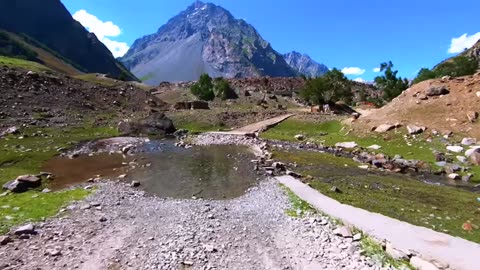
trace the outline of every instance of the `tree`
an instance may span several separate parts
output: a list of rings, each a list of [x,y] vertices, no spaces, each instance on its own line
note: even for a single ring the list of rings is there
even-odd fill
[[[223,100],[234,98],[238,97],[234,91],[231,87],[229,82],[223,78],[221,76],[220,78],[216,78],[215,81],[214,90],[215,96]]]
[[[212,78],[207,74],[202,74],[198,82],[191,86],[191,93],[201,100],[208,101],[212,101],[215,97],[215,95],[213,90],[214,86],[212,82]]]
[[[438,77],[437,76],[434,71],[431,70],[427,68],[422,68],[418,73],[416,78],[413,80],[413,84],[419,83],[419,82],[431,79]]]
[[[334,103],[338,101],[343,101],[347,103],[351,103],[353,95],[351,86],[352,86],[351,81],[347,79],[343,73],[335,68],[324,75],[324,76],[313,79],[307,80],[304,88],[300,92],[300,96],[307,101],[311,103],[319,105],[324,104],[330,104]]]
[[[382,72],[384,72],[384,75],[375,77],[375,82],[378,88],[383,91],[383,98],[388,101],[392,100],[399,95],[405,90],[409,87],[409,81],[397,76],[398,71],[393,69],[394,64],[390,61],[387,63],[382,63],[380,67]]]
[[[118,78],[119,80],[123,81],[127,81],[128,75],[124,70],[122,70]]]

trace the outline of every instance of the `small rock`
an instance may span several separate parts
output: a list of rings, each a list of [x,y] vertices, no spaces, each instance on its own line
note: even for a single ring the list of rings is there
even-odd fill
[[[387,124],[383,124],[375,128],[375,132],[382,133],[389,131],[397,127],[395,125]]]
[[[36,234],[35,227],[33,224],[27,224],[25,225],[20,227],[14,231],[14,234],[17,235],[32,234]]]
[[[338,187],[334,186],[330,189],[331,192],[338,193],[342,193],[342,192]]]
[[[301,141],[303,141],[305,138],[305,136],[300,134],[298,134],[294,136],[295,139]]]
[[[480,148],[478,148],[474,150],[470,156],[470,161],[475,165],[480,165]]]
[[[99,202],[91,202],[90,205],[92,207],[96,207],[101,206],[101,203]]]
[[[457,160],[461,162],[462,163],[466,163],[467,162],[467,158],[464,156],[456,156]]]
[[[359,166],[358,167],[358,168],[363,169],[369,169],[369,166],[367,165],[361,165]]]
[[[132,181],[131,184],[132,187],[138,187],[142,184],[140,182],[136,181]]]
[[[107,218],[103,216],[98,220],[101,222],[106,222],[107,220]]]
[[[360,233],[358,233],[353,236],[353,241],[360,241],[362,238],[362,234]]]
[[[461,144],[466,146],[470,146],[471,145],[476,144],[477,140],[474,138],[463,138]]]
[[[182,264],[186,266],[192,266],[195,264],[191,261],[183,261]]]
[[[367,149],[378,150],[382,148],[381,146],[374,144],[375,145],[368,146]]]
[[[422,259],[417,256],[413,256],[410,260],[410,264],[416,269],[421,270],[439,270],[435,265],[427,261]]]
[[[118,178],[120,179],[124,179],[128,176],[125,174],[121,174],[123,175],[119,175]]]
[[[342,226],[334,230],[333,233],[338,236],[340,236],[346,238],[352,238],[353,236],[353,235],[350,229],[346,226]]]
[[[471,174],[467,174],[467,175],[462,176],[462,181],[465,182],[470,182],[470,181],[472,177],[472,175]]]
[[[454,180],[458,180],[460,179],[460,175],[455,173],[452,173],[448,175],[448,178]]]
[[[336,143],[335,146],[341,148],[351,149],[356,147],[359,145],[355,142],[343,142],[339,143]]]
[[[49,255],[53,257],[55,257],[61,255],[61,249],[59,248],[56,248],[52,249],[47,249],[46,251],[47,255]]]
[[[49,193],[52,191],[50,189],[46,188],[42,190],[42,193]]]
[[[409,134],[413,135],[415,134],[419,134],[423,133],[426,129],[426,127],[422,127],[414,125],[407,125],[407,129]]]
[[[464,149],[463,147],[459,146],[447,146],[447,148],[446,149],[452,152],[459,153],[463,151]]]
[[[425,94],[428,96],[436,96],[449,94],[450,92],[447,87],[443,86],[438,86],[440,87],[432,87],[426,90]]]
[[[213,252],[211,253],[216,252],[219,251],[212,245],[205,244],[204,246],[203,244],[204,249],[208,252]]]
[[[92,185],[88,185],[84,187],[85,190],[89,190],[93,189],[93,186]]]
[[[479,114],[480,113],[472,111],[467,113],[467,117],[468,121],[472,123],[476,122],[477,118],[478,120]]]
[[[12,239],[8,236],[0,236],[0,245],[6,245],[11,242],[13,242]]]
[[[390,244],[392,243],[387,243],[386,246],[386,253],[390,255],[393,259],[400,260],[408,259],[409,258],[407,254],[402,251],[396,249]]]

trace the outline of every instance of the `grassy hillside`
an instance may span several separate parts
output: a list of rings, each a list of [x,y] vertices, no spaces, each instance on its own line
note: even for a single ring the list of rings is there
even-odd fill
[[[49,71],[51,72],[52,70],[45,66],[39,63],[31,61],[21,59],[2,56],[0,56],[0,66],[6,66],[16,68],[20,68],[33,71],[40,72]]]
[[[74,76],[82,74],[81,69],[70,61],[37,41],[27,36],[14,34],[6,31],[0,30],[0,56],[5,56],[11,58],[15,58],[33,61],[43,65],[52,70]]]

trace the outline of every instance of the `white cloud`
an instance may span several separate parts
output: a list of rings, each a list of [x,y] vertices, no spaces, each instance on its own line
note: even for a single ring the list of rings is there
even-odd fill
[[[94,15],[90,14],[85,10],[82,9],[73,14],[73,18],[79,22],[89,31],[94,33],[97,37],[112,53],[116,57],[121,57],[128,51],[129,47],[126,42],[121,42],[112,40],[107,37],[118,37],[121,33],[121,29],[111,21],[104,22],[99,19]]]
[[[448,53],[454,54],[452,53],[459,53],[464,51],[464,50],[469,48],[473,46],[480,38],[480,32],[477,33],[469,36],[469,35],[465,33],[461,36],[457,38],[452,38],[451,40],[451,44],[449,49]]]
[[[364,79],[360,78],[357,78],[353,80],[356,82],[365,83],[366,81]]]
[[[373,72],[377,73],[381,71],[381,68],[377,68],[379,67],[375,68],[374,67]]]
[[[365,69],[363,69],[356,67],[346,67],[341,70],[345,75],[361,75],[365,73]]]

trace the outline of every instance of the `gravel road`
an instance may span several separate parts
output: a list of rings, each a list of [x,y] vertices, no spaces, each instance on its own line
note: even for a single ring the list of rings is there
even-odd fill
[[[290,206],[286,195],[274,179],[264,181],[240,198],[224,201],[186,200],[163,199],[149,196],[123,183],[107,182],[96,184],[98,190],[84,201],[75,203],[62,210],[58,216],[36,225],[37,234],[23,240],[13,237],[13,242],[0,247],[0,269],[206,269],[383,269],[371,260],[361,255],[358,242],[334,235],[333,231],[336,227],[328,218],[315,214],[300,218],[288,217],[285,212]]]

